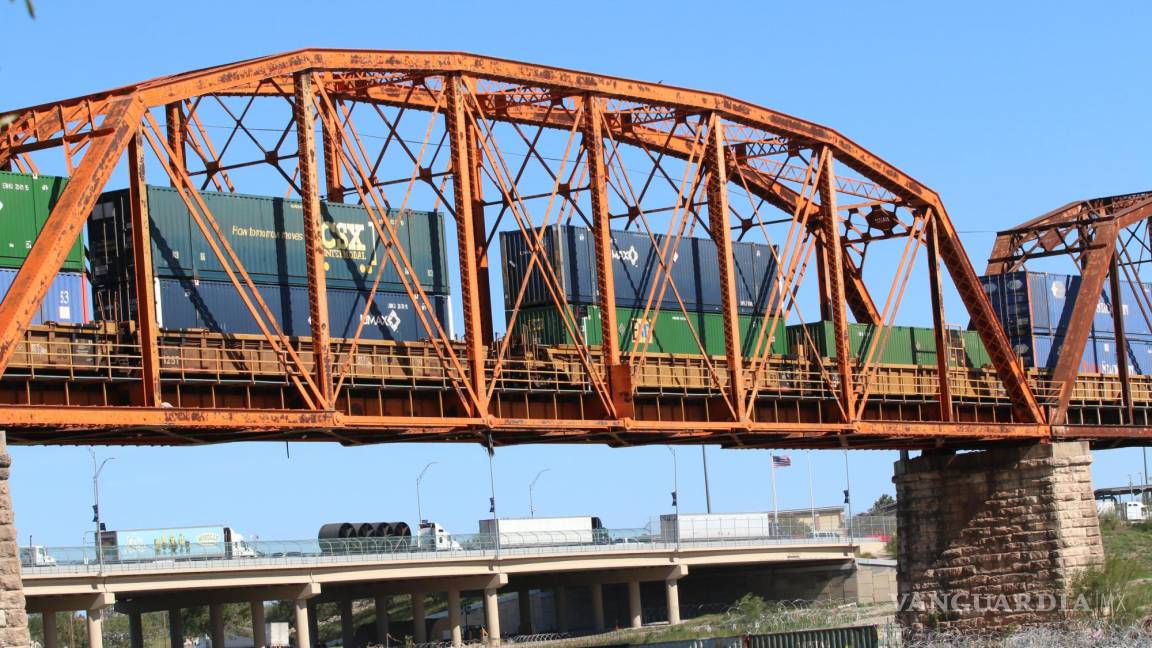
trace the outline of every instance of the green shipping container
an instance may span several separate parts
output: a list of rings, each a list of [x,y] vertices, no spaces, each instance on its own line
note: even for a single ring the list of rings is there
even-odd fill
[[[621,349],[626,352],[631,350],[635,341],[638,350],[654,353],[700,354],[698,338],[709,355],[722,356],[725,352],[723,315],[718,313],[691,313],[686,317],[683,312],[667,310],[650,311],[648,319],[643,318],[644,310],[639,308],[617,308],[617,317]],[[523,309],[517,318],[512,335],[525,344],[538,345],[558,345],[575,343],[558,310],[552,306]],[[598,306],[573,306],[577,330],[592,346],[602,344],[601,323]],[[746,357],[752,355],[760,335],[762,318],[751,316],[739,316],[739,322],[742,346]],[[786,347],[785,327],[778,321],[776,334],[771,336],[761,345],[768,344],[771,354],[784,354]]]
[[[0,172],[0,267],[20,267],[65,187],[67,180],[61,177]],[[80,272],[84,270],[84,252],[82,238],[78,237],[73,247],[69,252],[61,269],[63,271]]]
[[[877,327],[867,324],[849,323],[849,345],[852,357],[858,361],[875,344],[885,343],[884,347],[871,352],[871,361],[883,364],[933,366],[937,364],[937,358],[934,329],[927,327],[911,327],[903,326]],[[787,330],[787,346],[789,354],[804,355],[811,348],[819,357],[835,358],[834,326],[830,320],[812,323],[789,326]],[[989,362],[983,343],[974,331],[947,330],[951,340],[949,347],[951,352],[950,365],[956,367],[981,368]],[[885,329],[890,330],[886,342],[880,338]]]

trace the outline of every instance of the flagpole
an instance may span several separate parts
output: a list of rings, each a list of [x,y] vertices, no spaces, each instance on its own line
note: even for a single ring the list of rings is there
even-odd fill
[[[770,455],[772,494],[774,517],[774,523],[777,529],[779,524],[776,479],[776,460],[774,455]]]
[[[813,471],[812,473],[811,451],[806,449],[806,453],[808,468],[808,476],[810,495],[810,504],[812,531],[818,531],[814,500]]]

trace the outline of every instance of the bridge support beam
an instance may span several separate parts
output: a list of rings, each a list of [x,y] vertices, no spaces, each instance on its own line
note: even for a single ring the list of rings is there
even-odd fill
[[[642,627],[642,610],[640,580],[634,578],[627,581],[628,598],[630,622],[630,627],[634,628],[638,628]]]
[[[355,625],[353,611],[353,600],[350,598],[345,598],[340,601],[339,609],[341,622],[342,647],[347,648],[353,648],[355,641]]]
[[[425,612],[425,592],[413,592],[411,596],[412,600],[413,634],[413,641],[418,644],[427,642],[427,632]]]
[[[593,629],[597,632],[604,632],[606,628],[603,597],[603,585],[600,583],[594,583],[590,585],[591,593],[591,603],[593,619]]]
[[[25,600],[20,573],[20,565],[8,478],[11,462],[10,456],[7,452],[6,434],[0,430],[0,523],[0,593],[0,646],[22,646],[29,645],[31,640],[28,628]]]
[[[534,634],[532,614],[531,593],[529,589],[520,589],[517,594],[519,610],[519,625],[518,632],[522,635],[530,635]]]
[[[128,615],[129,625],[129,638],[131,648],[144,648],[144,642],[142,622],[142,613],[138,612],[133,612]]]
[[[665,582],[668,622],[671,626],[681,623],[679,596],[678,589],[678,577],[671,575]]]
[[[1087,442],[1067,442],[988,450],[959,455],[935,452],[896,462],[895,479],[898,507],[898,582],[900,608],[897,617],[912,637],[932,631],[962,632],[1058,621],[1077,601],[1067,596],[1076,573],[1103,560],[1103,550],[1091,484],[1090,457]]]
[[[388,609],[389,597],[381,595],[374,597],[374,606],[377,641],[377,643],[387,647],[389,644],[389,614]]]
[[[447,593],[447,599],[448,615],[452,646],[457,647],[462,646],[461,613],[461,602],[459,590],[451,589]]]
[[[213,603],[208,606],[209,610],[209,623],[210,637],[214,648],[217,646],[223,646],[225,641],[225,628],[223,610],[223,604],[217,603]]]
[[[561,633],[567,633],[569,630],[568,605],[568,591],[566,587],[562,585],[555,589],[554,594],[555,614],[557,626],[557,631]]]
[[[59,648],[59,639],[57,627],[57,612],[55,610],[42,612],[42,620],[43,648]]]
[[[173,608],[168,611],[169,633],[169,638],[170,648],[183,648],[184,644],[184,635],[182,619],[182,610],[179,608]]]
[[[264,601],[260,600],[250,602],[250,607],[253,636],[253,648],[267,648],[268,644],[268,640],[266,630],[266,623]]]
[[[486,618],[485,620],[488,637],[488,646],[497,647],[501,645],[500,611],[499,606],[499,590],[493,587],[484,589],[484,599],[485,603],[484,607]]]

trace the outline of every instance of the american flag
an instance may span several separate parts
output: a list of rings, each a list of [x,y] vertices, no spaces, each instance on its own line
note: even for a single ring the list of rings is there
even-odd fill
[[[791,460],[790,456],[786,455],[779,456],[777,455],[772,455],[773,466],[782,468],[791,466]]]

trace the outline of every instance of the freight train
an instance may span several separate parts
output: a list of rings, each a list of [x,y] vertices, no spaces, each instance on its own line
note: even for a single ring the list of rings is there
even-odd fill
[[[452,336],[449,276],[443,217],[438,212],[392,211],[387,217],[411,268],[400,274],[368,213],[362,206],[325,202],[320,205],[331,337],[415,343],[428,339],[424,322],[432,320]],[[619,341],[626,352],[721,355],[725,354],[716,245],[708,238],[671,238],[615,229],[610,232]],[[149,186],[146,193],[151,226],[151,255],[158,324],[166,331],[198,331],[230,337],[261,333],[196,219],[176,190]],[[203,191],[201,196],[286,336],[310,335],[302,209],[299,200]],[[136,312],[129,198],[124,190],[106,192],[97,202],[87,225],[87,255],[81,238],[75,242],[32,323],[76,324],[132,321]],[[1052,369],[1064,336],[1079,277],[1016,271],[982,278],[982,283],[1023,367]],[[777,279],[775,246],[738,242],[733,244],[738,324],[743,352],[818,361],[836,356],[830,322],[777,323],[766,332],[763,314]],[[562,347],[576,342],[539,269],[530,274],[532,245],[522,232],[500,232],[508,334],[521,354],[535,347]],[[1080,367],[1081,373],[1116,374],[1124,361],[1133,375],[1152,375],[1152,336],[1142,304],[1152,304],[1152,285],[1122,282],[1120,306],[1128,348],[1116,349],[1110,288],[1105,286]],[[4,295],[68,180],[64,178],[0,172],[0,295]],[[580,337],[595,347],[603,342],[591,231],[575,225],[552,225],[533,232],[560,282],[562,297],[575,315]],[[938,353],[932,328],[850,324],[849,345],[852,356],[884,364],[936,366]],[[980,370],[991,362],[976,331],[948,329],[946,350],[951,366]],[[413,302],[404,288],[418,285],[429,299]],[[663,265],[668,264],[672,282],[662,287]],[[370,305],[366,299],[373,284],[377,291]]]

